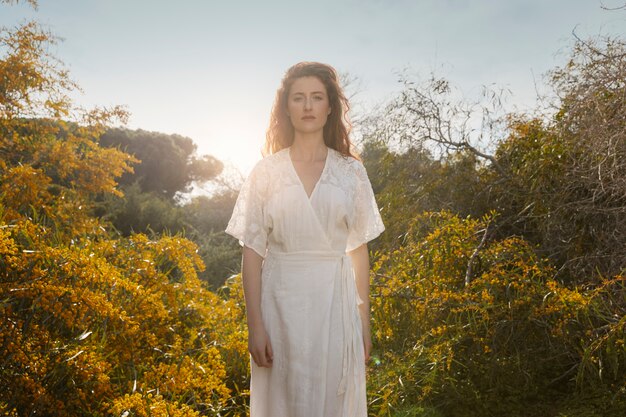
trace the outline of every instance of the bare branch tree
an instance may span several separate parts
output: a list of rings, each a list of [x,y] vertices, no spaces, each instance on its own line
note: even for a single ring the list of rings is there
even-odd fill
[[[487,161],[499,172],[506,177],[507,173],[496,158],[482,147],[500,133],[502,126],[503,98],[508,91],[504,89],[496,90],[483,86],[482,101],[471,102],[463,98],[451,85],[448,80],[432,74],[425,82],[419,83],[407,78],[403,79],[404,88],[398,97],[387,106],[385,117],[397,127],[390,138],[413,147],[433,147],[443,154],[458,151],[466,150]]]

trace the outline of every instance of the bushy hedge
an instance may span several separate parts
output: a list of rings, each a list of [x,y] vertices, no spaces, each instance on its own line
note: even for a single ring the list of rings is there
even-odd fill
[[[549,415],[582,397],[592,399],[601,396],[603,402],[592,407],[599,415],[626,407],[626,351],[624,345],[626,317],[615,314],[626,310],[626,279],[620,276],[604,280],[595,287],[568,288],[553,279],[555,271],[548,261],[537,258],[534,247],[518,237],[480,242],[494,220],[492,213],[481,219],[461,218],[448,212],[427,212],[416,217],[411,223],[405,244],[390,253],[381,254],[374,265],[373,314],[377,364],[370,372],[370,395],[375,415],[392,415],[410,405],[429,404],[449,416],[526,415]]]

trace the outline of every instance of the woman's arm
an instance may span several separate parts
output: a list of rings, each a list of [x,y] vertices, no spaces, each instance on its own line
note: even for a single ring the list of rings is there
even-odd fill
[[[262,320],[261,309],[261,271],[263,258],[254,250],[244,245],[242,260],[242,276],[248,326],[249,340],[249,350],[256,364],[263,367],[270,367],[273,355],[269,338]]]
[[[370,288],[369,275],[370,271],[369,258],[367,243],[366,243],[347,253],[351,258],[354,270],[357,289],[359,296],[363,302],[359,307],[359,312],[361,317],[363,332],[363,338],[366,363],[369,359],[372,347],[370,327],[370,311],[369,288]]]

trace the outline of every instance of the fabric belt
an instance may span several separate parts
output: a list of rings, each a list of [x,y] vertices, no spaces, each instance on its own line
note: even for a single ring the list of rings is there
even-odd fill
[[[268,251],[267,257],[272,256],[278,258],[292,260],[331,259],[341,260],[341,283],[342,317],[344,333],[342,350],[343,354],[342,363],[342,377],[339,384],[337,395],[346,394],[346,400],[347,404],[353,404],[357,394],[356,388],[359,384],[356,366],[358,347],[362,342],[359,337],[358,305],[363,303],[358,294],[354,277],[351,257],[345,253],[324,251],[302,251],[286,252]],[[351,377],[352,383],[347,383]]]

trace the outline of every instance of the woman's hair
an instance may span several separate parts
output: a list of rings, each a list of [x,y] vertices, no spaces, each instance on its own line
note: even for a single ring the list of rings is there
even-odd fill
[[[349,103],[339,84],[337,74],[334,68],[325,64],[314,62],[301,62],[289,68],[282,79],[281,86],[277,91],[270,118],[270,123],[266,135],[266,140],[262,152],[263,156],[275,153],[291,145],[294,140],[294,128],[287,114],[287,101],[291,87],[295,80],[302,77],[312,76],[317,78],[325,85],[331,110],[323,130],[324,141],[327,146],[336,150],[345,156],[350,156],[360,160],[359,155],[354,150],[349,138],[351,124],[348,117]]]

